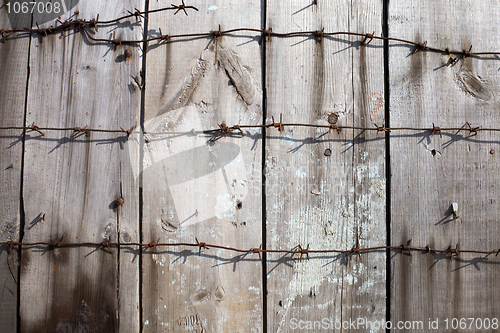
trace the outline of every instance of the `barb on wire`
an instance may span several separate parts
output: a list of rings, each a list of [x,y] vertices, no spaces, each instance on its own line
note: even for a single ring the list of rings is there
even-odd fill
[[[275,253],[296,255],[300,262],[304,256],[309,260],[309,254],[318,253],[329,254],[345,254],[351,256],[355,254],[360,256],[364,253],[387,250],[399,251],[402,255],[406,253],[411,256],[413,252],[419,252],[423,254],[444,254],[450,259],[463,253],[488,255],[495,254],[496,257],[500,252],[500,249],[490,250],[482,250],[460,249],[458,242],[454,248],[450,246],[444,249],[431,248],[427,244],[425,247],[411,246],[411,239],[405,244],[397,246],[389,246],[385,245],[369,247],[361,247],[358,238],[356,244],[350,249],[310,249],[309,244],[304,249],[300,244],[293,249],[262,249],[262,245],[249,249],[244,249],[202,242],[195,236],[195,243],[161,243],[159,238],[155,241],[148,243],[126,242],[112,242],[108,239],[98,242],[93,242],[67,243],[63,242],[64,235],[59,241],[50,240],[46,242],[16,242],[12,241],[0,242],[0,246],[4,246],[8,248],[8,254],[12,253],[14,247],[24,251],[32,247],[46,247],[48,252],[57,248],[88,247],[94,247],[97,249],[101,249],[108,253],[113,253],[111,248],[128,247],[132,246],[143,247],[146,249],[153,249],[153,253],[157,248],[164,247],[191,247],[198,248],[198,253],[201,257],[201,250],[220,249],[238,253],[245,253],[258,254],[261,259],[261,253]]]

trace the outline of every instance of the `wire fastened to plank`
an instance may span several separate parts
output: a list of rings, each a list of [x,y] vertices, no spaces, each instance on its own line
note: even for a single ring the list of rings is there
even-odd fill
[[[194,132],[208,134],[216,133],[216,137],[224,136],[224,137],[236,130],[240,132],[242,138],[245,136],[242,128],[268,128],[272,127],[277,128],[280,132],[284,132],[284,127],[302,127],[325,128],[331,133],[334,128],[339,135],[343,129],[370,131],[382,132],[405,131],[430,132],[432,138],[435,133],[439,133],[442,138],[442,131],[464,132],[468,133],[467,137],[471,137],[476,135],[480,132],[500,132],[500,128],[489,128],[473,127],[468,121],[461,127],[436,127],[433,123],[431,127],[387,127],[375,125],[368,127],[331,124],[325,125],[302,123],[283,123],[282,118],[282,114],[280,114],[280,122],[276,122],[272,116],[272,122],[264,125],[235,125],[230,127],[224,122],[218,125],[218,129],[199,130]],[[90,132],[117,133],[125,133],[128,137],[136,132],[137,124],[127,131],[122,127],[116,130],[110,129],[102,129],[98,128],[94,129],[85,127],[70,127],[66,128],[54,127],[39,127],[34,123],[30,126],[18,126],[0,127],[0,131],[5,130],[26,130],[26,133],[35,131],[46,137],[42,131],[72,131],[70,138],[73,138],[77,133],[82,132],[88,136]],[[185,132],[149,132],[143,131],[142,134],[167,135],[193,134],[193,131]]]
[[[126,44],[140,44],[153,41],[164,41],[169,42],[173,39],[180,39],[184,38],[189,40],[195,37],[201,37],[216,38],[225,35],[231,36],[235,32],[252,32],[259,33],[269,41],[271,36],[284,38],[289,37],[305,36],[306,37],[313,36],[318,42],[322,42],[324,38],[343,35],[346,36],[361,37],[363,45],[368,46],[372,40],[377,40],[397,42],[396,47],[400,44],[406,44],[414,47],[412,54],[420,52],[434,52],[449,56],[454,55],[464,58],[470,57],[481,58],[485,56],[500,55],[500,51],[494,51],[472,52],[472,46],[468,49],[456,50],[444,49],[428,46],[426,41],[422,42],[413,41],[399,38],[391,37],[376,36],[375,32],[369,33],[365,33],[346,31],[325,32],[324,30],[282,32],[284,33],[273,32],[271,28],[267,29],[258,29],[241,27],[223,31],[220,26],[218,31],[171,35],[163,35],[159,29],[159,36],[138,40],[122,40],[117,44],[115,40],[96,38],[89,32],[87,28],[93,28],[97,32],[99,26],[113,24],[131,18],[138,19],[147,17],[144,15],[171,10],[175,10],[174,15],[182,11],[188,16],[187,9],[199,11],[197,7],[185,4],[183,0],[181,5],[177,5],[171,4],[171,7],[166,7],[158,9],[140,12],[136,7],[133,12],[129,10],[127,15],[106,21],[99,21],[99,15],[94,19],[89,20],[79,19],[70,19],[64,22],[57,20],[58,26],[51,26],[47,28],[36,28],[26,27],[22,29],[0,29],[0,34],[4,43],[14,34],[16,38],[28,37],[32,34],[36,34],[43,38],[56,33],[60,33],[72,29],[83,30],[89,40],[102,43],[110,43],[114,46]],[[247,37],[254,38],[252,35]]]
[[[241,253],[249,253],[258,254],[261,259],[261,253],[273,253],[297,255],[294,257],[300,261],[305,257],[309,260],[311,254],[317,253],[328,254],[345,254],[350,256],[379,251],[390,250],[399,251],[402,255],[406,254],[412,257],[412,252],[419,252],[422,254],[445,254],[450,260],[462,253],[479,254],[489,255],[494,253],[496,257],[500,253],[500,249],[490,250],[473,250],[461,249],[458,242],[454,248],[450,246],[443,249],[432,248],[427,245],[424,247],[411,246],[411,239],[405,244],[397,246],[390,246],[384,245],[364,248],[360,246],[358,238],[356,244],[350,249],[310,249],[309,243],[305,249],[300,244],[293,249],[262,249],[262,245],[249,249],[243,249],[227,246],[207,243],[200,241],[195,236],[195,243],[161,243],[159,238],[155,241],[148,243],[124,242],[112,242],[108,239],[98,242],[85,242],[75,243],[63,242],[64,235],[58,241],[50,240],[46,242],[16,242],[12,241],[0,242],[0,246],[3,246],[7,248],[8,253],[12,253],[15,247],[20,248],[21,246],[23,251],[27,251],[31,247],[46,247],[48,252],[55,249],[86,247],[93,247],[104,250],[107,253],[113,254],[111,248],[136,246],[155,250],[160,247],[178,247],[176,248],[191,247],[198,248],[198,255],[201,256],[201,250],[218,249]]]

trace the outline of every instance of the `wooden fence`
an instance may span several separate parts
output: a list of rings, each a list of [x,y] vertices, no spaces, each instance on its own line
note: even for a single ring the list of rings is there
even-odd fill
[[[10,0],[0,6],[0,74],[3,84],[0,95],[0,181],[2,185],[0,213],[0,332],[127,332],[192,331],[197,332],[372,331],[490,331],[498,328],[500,290],[496,287],[500,249],[498,220],[500,175],[496,166],[499,150],[500,45],[498,37],[500,7],[496,1],[313,1],[183,1],[177,4],[144,0],[62,0],[27,2]]]

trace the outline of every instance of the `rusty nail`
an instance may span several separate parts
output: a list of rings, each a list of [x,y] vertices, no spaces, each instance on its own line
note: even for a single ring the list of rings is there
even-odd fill
[[[436,127],[434,123],[432,123],[432,132],[431,137],[433,137],[434,133],[437,132],[438,132],[441,138],[442,138],[442,134],[441,129],[440,127]]]
[[[325,156],[331,156],[332,152],[331,149],[327,148],[324,153]]]
[[[121,39],[117,39],[115,38],[116,36],[116,32],[113,32],[113,38],[112,42],[113,44],[113,48],[111,49],[116,50],[117,48],[117,47],[122,45],[122,43]]]
[[[367,45],[373,40],[375,31],[371,34],[366,34],[364,39],[362,43],[363,45]],[[369,40],[367,43],[366,41],[369,39]]]
[[[491,149],[490,152],[491,155],[495,154],[495,150],[493,149]]]
[[[127,48],[124,52],[124,56],[127,61],[131,59],[132,57],[132,52],[128,49]]]
[[[331,133],[332,129],[336,129],[337,133],[340,134],[341,132],[341,128],[340,128],[335,124],[336,125],[332,124],[331,123],[329,130],[330,134]]]
[[[275,122],[274,117],[273,115],[272,117],[273,125],[276,129],[277,127],[280,132],[284,131],[283,130],[282,119],[282,112],[280,115],[280,122],[278,123]]]
[[[267,29],[262,30],[264,31],[263,32],[266,36],[267,34],[268,40],[269,42],[270,40],[270,38],[272,34],[272,28],[268,28],[270,29],[265,30]]]
[[[115,201],[117,207],[119,207],[123,205],[124,204],[124,200],[123,197],[119,196],[121,197],[118,197]]]

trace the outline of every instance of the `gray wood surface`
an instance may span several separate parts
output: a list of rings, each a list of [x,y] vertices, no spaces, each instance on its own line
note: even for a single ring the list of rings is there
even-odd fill
[[[195,242],[195,238],[203,242],[248,249],[258,247],[262,243],[261,178],[262,149],[260,131],[246,130],[244,139],[238,132],[217,138],[212,135],[188,133],[217,127],[224,121],[230,126],[240,124],[262,124],[261,62],[258,34],[241,33],[228,37],[222,36],[215,41],[210,38],[189,38],[166,44],[151,44],[147,53],[146,86],[145,129],[148,133],[144,146],[143,197],[143,242]],[[232,252],[212,249],[201,249],[201,257],[196,249],[173,248],[150,250],[143,254],[143,327],[146,332],[191,330],[196,331],[257,332],[262,330],[263,321],[262,298],[262,266],[257,254],[237,256]],[[245,27],[260,28],[261,4],[253,1],[215,1],[195,3],[200,12],[188,10],[189,16],[182,14],[150,14],[149,36],[159,36],[159,27],[164,35],[208,32],[213,30]],[[150,2],[151,9],[163,7],[164,3]],[[173,132],[168,135],[153,134],[159,132]]]
[[[457,246],[461,249],[492,250],[499,247],[498,213],[500,209],[498,197],[500,175],[498,169],[499,135],[493,132],[486,132],[470,137],[465,133],[442,132],[442,137],[437,133],[432,136],[431,132],[391,134],[391,241],[393,245],[407,244],[410,239],[413,246],[427,246],[444,249]],[[432,123],[441,127],[466,127],[466,121],[475,127],[499,127],[499,63],[496,57],[476,58],[459,58],[451,67],[452,57],[437,53],[421,52],[411,55],[413,48],[397,45],[390,48],[390,102],[391,126],[403,126],[432,127]],[[499,257],[459,253],[451,259],[444,254],[431,254],[395,255],[391,260],[391,318],[394,323],[400,320],[423,321],[427,330],[429,320],[439,320],[439,331],[446,331],[444,319],[449,318],[450,331],[452,318],[498,318],[500,290],[494,285],[498,279]],[[389,16],[390,35],[422,42],[427,41],[427,45],[444,49],[463,50],[483,51],[499,49],[498,41],[490,36],[497,36],[500,14],[497,2],[441,1],[421,1],[418,5],[405,2],[391,2]],[[452,218],[451,203],[458,204],[458,218]]]
[[[22,143],[19,130],[8,130],[0,133],[0,224],[0,241],[18,241],[20,228],[20,188],[22,164]],[[27,75],[28,40],[21,41],[0,42],[0,76],[3,83],[0,96],[0,126],[23,126],[24,118],[24,111],[25,91]],[[0,332],[15,332],[17,328],[18,274],[18,253],[15,249],[9,254],[8,248],[0,248]],[[9,28],[10,24],[5,11],[0,10],[0,26]]]
[[[43,139],[38,132],[29,132],[26,137],[24,176],[25,241],[99,242],[106,240],[138,241],[138,182],[134,179],[132,166],[139,162],[131,160],[133,145],[126,141],[126,134],[106,133],[92,133],[88,138],[82,133],[70,139],[71,132],[45,131]],[[137,332],[139,328],[139,278],[137,253],[132,249],[113,250],[113,253],[86,247],[48,250],[36,247],[22,252],[21,277],[21,331],[50,331]],[[80,32],[68,32],[62,35],[52,35],[43,39],[31,38],[30,69],[27,106],[27,125],[34,123],[41,127],[82,127],[111,129],[132,128],[139,120],[140,92],[132,89],[132,77],[140,71],[141,53],[139,47],[129,47],[133,58],[125,60],[123,46],[114,51],[106,44],[90,45],[88,39]],[[137,2],[122,1],[90,2],[82,1],[71,11],[79,11],[82,18],[114,19],[141,5]],[[142,35],[141,24],[133,24],[117,31],[117,38],[140,39]],[[117,27],[113,25],[99,29],[97,35],[107,39]],[[122,207],[114,207],[115,200],[121,196],[125,199]]]
[[[250,129],[218,136],[199,132],[225,123],[229,126],[278,121],[326,125],[329,114],[338,114],[338,125],[385,126],[383,42],[375,40],[365,45],[362,37],[333,36],[316,39],[311,35],[262,41],[259,33],[245,32],[214,38],[187,38],[148,44],[144,79],[140,72],[143,61],[142,45],[120,46],[113,51],[107,43],[94,43],[78,30],[62,34],[18,39],[0,43],[0,126],[81,127],[112,129],[140,127],[142,84],[145,90],[144,129],[148,134],[95,133],[71,137],[72,131],[31,131],[26,135],[24,152],[21,130],[0,131],[0,241],[18,240],[24,233],[23,242],[53,241],[72,242],[203,242],[245,249],[258,248],[266,232],[266,249],[348,249],[387,245],[386,216],[390,214],[390,243],[443,249],[498,250],[499,174],[496,166],[500,148],[500,134],[484,131],[468,138],[468,133],[392,131],[387,152],[384,132],[344,130],[340,133],[309,127]],[[178,247],[122,247],[111,252],[91,247],[56,248],[24,247],[18,264],[18,252],[0,248],[0,332],[70,331],[115,332],[163,331],[268,332],[299,331],[299,320],[331,325],[361,320],[385,322],[387,294],[392,325],[407,321],[425,331],[437,320],[437,331],[452,330],[452,318],[498,319],[500,292],[496,286],[500,258],[475,254],[409,253],[376,251],[359,255],[281,255],[268,252],[265,278],[258,254],[239,255],[225,250]],[[500,98],[499,58],[492,56],[466,58],[418,51],[402,43],[389,42],[390,126],[439,127],[498,127]],[[199,11],[149,13],[148,36],[199,33],[245,27],[283,32],[319,30],[382,34],[382,1],[268,1],[266,16],[262,1],[192,1]],[[390,35],[442,48],[478,51],[498,50],[499,8],[495,1],[424,1],[416,3],[398,1],[390,3],[388,23]],[[66,1],[62,21],[79,10],[79,18],[109,20],[145,7],[145,1]],[[144,21],[103,26],[94,35],[99,38],[142,39]],[[21,28],[32,22],[43,28],[53,24],[55,17],[6,15],[6,6],[0,8],[0,28]],[[386,186],[386,154],[390,154],[391,189]],[[262,45],[266,45],[266,76],[262,83]],[[263,83],[267,92],[267,119],[263,119]],[[150,0],[150,10],[171,5]],[[385,207],[389,189],[391,206]],[[454,218],[451,205],[459,208]],[[125,204],[115,205],[120,196]]]
[[[282,134],[274,129],[267,130],[266,151],[267,248],[297,249],[309,247],[313,249],[352,249],[358,242],[362,247],[385,244],[385,161],[383,136],[351,130],[331,133],[324,129],[285,127]],[[267,122],[273,116],[277,122],[282,112],[284,123],[311,123],[327,125],[328,115],[333,112],[339,115],[338,125],[371,126],[384,123],[383,89],[383,51],[380,45],[363,46],[361,38],[345,38],[343,36],[318,40],[311,37],[273,38],[267,44],[267,64],[266,83],[268,95]],[[361,257],[344,255],[334,256],[310,255],[310,259],[286,256],[268,255],[268,331],[293,331],[299,321],[318,321],[323,325],[333,325],[362,317],[368,320],[383,320],[385,316],[385,253],[372,253]],[[275,32],[306,31],[348,31],[381,33],[381,3],[372,1],[328,3],[321,1],[316,5],[308,5],[301,1],[292,1],[287,3],[273,2],[268,4],[267,26]],[[325,149],[331,149],[331,156],[325,156]]]

